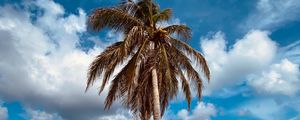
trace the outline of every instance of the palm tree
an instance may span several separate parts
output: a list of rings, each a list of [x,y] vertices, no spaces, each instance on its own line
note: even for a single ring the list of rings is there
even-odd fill
[[[108,47],[99,55],[95,59],[91,64],[88,72],[87,89],[92,85],[99,76],[104,76],[99,90],[99,94],[103,91],[110,79],[117,65],[125,65],[122,69],[111,81],[110,87],[105,102],[105,109],[108,110],[114,101],[118,99],[122,101],[123,105],[128,107],[132,111],[136,118],[147,120],[153,115],[154,120],[160,120],[170,100],[176,96],[179,90],[178,85],[180,82],[184,94],[188,104],[188,109],[190,109],[190,104],[192,98],[190,84],[196,89],[198,98],[201,99],[202,85],[202,79],[199,74],[190,63],[195,61],[209,81],[210,75],[209,69],[203,56],[187,44],[185,41],[191,39],[191,29],[184,25],[173,25],[166,27],[158,27],[156,23],[169,20],[172,14],[172,10],[168,9],[160,10],[157,4],[149,0],[140,0],[135,2],[128,0],[115,7],[95,9],[88,19],[88,26],[94,31],[99,31],[106,27],[124,33],[124,40],[115,43]]]

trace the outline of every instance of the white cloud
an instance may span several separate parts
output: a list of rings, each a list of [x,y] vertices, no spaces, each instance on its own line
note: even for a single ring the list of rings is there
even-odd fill
[[[26,110],[26,111],[30,120],[62,120],[62,118],[56,114],[51,114],[44,111],[35,110],[29,109]]]
[[[247,33],[243,38],[238,40],[231,46],[227,46],[225,39],[225,35],[220,31],[211,37],[202,38],[201,45],[202,50],[209,64],[211,70],[212,80],[206,87],[206,95],[222,97],[229,97],[232,95],[240,94],[251,90],[255,92],[252,100],[246,102],[240,105],[237,109],[227,110],[229,114],[240,116],[252,116],[256,118],[267,120],[272,119],[276,120],[287,119],[292,116],[288,116],[287,110],[295,110],[299,114],[299,108],[298,94],[300,90],[299,86],[300,82],[299,58],[300,58],[299,54],[300,42],[298,41],[292,43],[285,47],[278,47],[276,42],[271,39],[268,32],[258,30],[254,30]],[[181,112],[183,116],[187,115],[187,112]],[[236,89],[238,85],[243,87],[240,89]],[[296,116],[294,119],[298,119]]]
[[[209,103],[207,103],[199,102],[194,110],[193,109],[191,114],[189,114],[189,112],[185,109],[181,110],[177,113],[178,117],[182,119],[183,120],[210,120],[212,116],[216,116],[217,112],[217,110],[213,104]]]
[[[266,120],[298,120],[300,115],[299,96],[297,97],[278,97],[271,96],[273,97],[267,96],[260,96],[245,102],[238,107],[229,112],[231,112],[235,114],[243,113],[241,114],[247,116],[252,116],[259,119]]]
[[[207,85],[208,91],[205,92],[210,92],[222,89],[227,87],[225,86],[233,86],[241,83],[244,78],[249,74],[259,72],[269,65],[274,57],[277,49],[276,44],[268,36],[268,32],[256,30],[257,31],[252,31],[246,34],[243,38],[239,40],[229,49],[226,45],[225,41],[224,34],[220,32],[216,33],[212,38],[202,38],[201,43],[201,47],[210,67],[212,79],[208,86]]]
[[[6,120],[8,117],[8,111],[6,107],[0,106],[0,120]]]
[[[298,0],[258,0],[256,7],[256,9],[240,26],[241,28],[246,30],[253,29],[270,29],[278,27],[288,22],[295,21],[299,21],[300,7],[300,1]]]
[[[118,110],[117,109],[116,114],[113,115],[101,116],[95,119],[96,120],[131,120],[132,118],[131,117],[131,113],[129,111],[123,110]]]
[[[278,113],[283,109],[283,105],[279,105],[272,99],[257,99],[250,101],[242,105],[241,107],[237,108],[238,113],[237,114],[242,110],[246,111],[251,114],[251,115],[259,118],[265,120],[279,120],[281,116]]]
[[[258,92],[265,92],[273,94],[282,94],[291,96],[296,94],[300,89],[299,87],[300,81],[300,74],[299,65],[293,63],[287,59],[283,59],[279,64],[273,64],[268,71],[261,72],[263,73],[259,75],[254,75],[250,77],[249,84],[257,89]]]
[[[251,116],[258,119],[265,120],[297,120],[299,119],[300,109],[299,102],[300,104],[299,97],[286,97],[278,96],[280,97],[268,96],[259,96],[261,97],[256,97],[245,102],[236,108],[229,110],[229,112],[235,115],[244,116]]]
[[[292,43],[292,44],[286,47],[278,48],[277,44],[268,37],[269,33],[265,31],[253,30],[248,33],[241,39],[234,43],[232,47],[226,46],[225,38],[223,32],[218,32],[210,38],[208,37],[202,38],[201,43],[201,47],[210,67],[212,79],[210,83],[207,86],[205,91],[206,95],[217,92],[220,95],[225,96],[221,93],[232,93],[229,88],[241,84],[246,83],[254,87],[257,92],[261,93],[285,95],[290,96],[296,94],[300,89],[296,86],[300,83],[299,74],[300,76],[299,66],[296,60],[300,58],[294,56],[299,54],[299,42]],[[245,90],[239,90],[242,92]],[[284,86],[286,87],[279,87]]]
[[[98,47],[93,48],[87,53],[77,47],[80,39],[80,34],[86,31],[86,27],[85,23],[87,18],[86,14],[83,10],[79,9],[77,14],[66,15],[62,6],[53,1],[45,0],[38,0],[27,3],[24,10],[16,6],[12,7],[11,5],[0,6],[0,12],[2,13],[0,17],[0,52],[1,56],[0,63],[0,93],[5,101],[20,101],[26,109],[32,109],[33,112],[27,112],[41,117],[46,116],[50,117],[55,113],[66,119],[78,120],[87,119],[92,119],[100,115],[104,116],[114,114],[112,111],[116,111],[118,109],[122,109],[119,104],[115,104],[110,111],[103,111],[103,105],[106,91],[100,96],[97,95],[96,87],[91,88],[89,92],[85,93],[86,77],[86,72],[90,63],[94,57],[102,51],[102,48]],[[37,16],[25,8],[40,8],[36,11],[44,10],[43,14]],[[36,112],[35,108],[41,108],[45,111],[40,111]],[[36,17],[35,21],[30,20],[32,16]]]

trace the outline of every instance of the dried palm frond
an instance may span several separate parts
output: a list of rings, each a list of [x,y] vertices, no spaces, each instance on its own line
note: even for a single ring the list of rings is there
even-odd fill
[[[187,44],[179,40],[172,38],[171,39],[171,43],[179,49],[184,51],[191,57],[195,59],[196,59],[197,63],[200,65],[201,65],[203,71],[208,80],[210,80],[210,73],[207,63],[205,59],[202,55]]]
[[[120,57],[124,57],[122,53],[120,53],[124,51],[122,49],[124,45],[122,44],[125,42],[117,42],[112,45],[106,48],[101,54],[96,57],[94,61],[90,64],[90,67],[88,71],[88,77],[86,90],[93,84],[96,78],[100,76],[105,69],[106,68],[107,68],[109,64],[112,60],[112,59],[115,60],[114,56]],[[102,84],[105,85],[107,81],[103,81]],[[110,67],[112,67],[111,65]]]
[[[143,26],[143,23],[133,16],[125,12],[120,9],[116,8],[102,8],[94,11],[91,15],[88,20],[88,24],[92,30],[96,31],[100,31],[101,30],[105,27],[119,31],[131,29],[134,26]]]
[[[145,24],[150,26],[151,21],[152,23],[152,18],[150,16],[157,14],[159,11],[159,7],[155,4],[152,2],[148,0],[142,0],[138,2],[137,3],[138,8],[134,15],[137,18],[143,21]]]
[[[178,64],[178,65],[182,70],[186,71],[188,78],[193,82],[194,88],[198,89],[197,90],[197,95],[199,99],[201,98],[202,90],[203,85],[202,80],[198,73],[193,67],[190,60],[187,56],[185,56],[183,52],[180,51],[173,46],[169,47],[168,46],[168,51],[172,56],[178,58],[176,59],[172,59],[174,63]]]
[[[154,15],[153,18],[154,22],[157,23],[155,22],[165,21],[169,20],[172,16],[172,10],[168,8],[159,13]]]
[[[88,83],[87,88],[93,83],[96,78],[96,77],[101,75],[103,70],[104,70],[104,74],[101,87],[100,86],[99,95],[103,90],[104,88],[112,73],[113,73],[116,66],[123,63],[123,60],[127,58],[136,46],[139,46],[144,39],[144,34],[143,36],[142,28],[140,27],[135,26],[128,34],[125,38],[123,42],[118,42],[115,44],[109,47],[102,53],[98,56],[96,58],[92,64],[91,65],[89,70]]]
[[[137,83],[137,84],[134,89],[133,93],[130,98],[127,102],[128,105],[136,116],[138,116],[142,119],[148,120],[150,117],[152,113],[153,107],[152,109],[153,100],[152,102],[153,97],[152,90],[152,78],[151,74],[150,74],[155,65],[155,55],[154,51],[148,51],[146,58],[141,62],[139,77]]]
[[[118,7],[119,8],[125,12],[129,14],[134,16],[139,7],[134,1],[130,0],[122,0],[122,1]]]
[[[130,91],[132,89],[132,85],[136,71],[135,73],[135,70],[138,62],[141,57],[140,56],[145,49],[146,48],[145,45],[147,45],[148,41],[144,41],[144,42],[137,52],[131,59],[127,64],[116,76],[112,81],[111,87],[110,87],[108,95],[106,98],[105,103],[105,109],[109,109],[113,102],[114,101],[115,101],[117,97],[124,97],[126,92]]]
[[[188,40],[191,39],[192,34],[191,33],[191,29],[185,25],[173,25],[169,26],[162,29],[168,32],[168,34],[175,34],[179,36],[180,38]]]
[[[190,111],[190,107],[192,95],[191,96],[190,86],[188,81],[185,77],[182,71],[183,70],[179,70],[179,75],[181,80],[181,84],[182,90],[185,95],[185,97],[188,103],[188,111]]]

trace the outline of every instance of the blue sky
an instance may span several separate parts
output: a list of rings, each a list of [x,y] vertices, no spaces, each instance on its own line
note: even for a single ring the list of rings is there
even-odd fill
[[[191,111],[186,111],[187,107],[181,93],[172,102],[164,116],[164,120],[300,120],[300,114],[300,33],[300,2],[296,0],[180,0],[174,1],[156,0],[162,8],[172,8],[174,13],[173,18],[166,24],[185,24],[191,27],[193,34],[193,39],[189,44],[194,48],[200,51],[207,59],[212,75],[211,83],[206,83],[202,101],[193,99]],[[56,0],[52,1],[44,0],[23,1],[19,0],[0,0],[0,120],[80,120],[84,119],[91,120],[130,120],[130,113],[117,101],[109,111],[103,111],[103,104],[107,89],[99,97],[97,93],[97,85],[84,94],[87,67],[97,54],[101,53],[105,47],[112,43],[122,39],[122,35],[113,31],[105,30],[99,33],[93,33],[88,31],[85,24],[89,14],[97,7],[108,7],[118,4],[120,1],[104,0]]]

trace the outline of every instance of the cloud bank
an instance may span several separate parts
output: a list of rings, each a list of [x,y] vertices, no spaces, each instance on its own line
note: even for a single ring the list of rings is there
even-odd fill
[[[201,47],[204,54],[209,64],[211,71],[212,78],[211,82],[207,86],[207,90],[206,92],[210,93],[214,91],[224,91],[228,88],[233,86],[240,85],[246,83],[253,87],[259,92],[267,92],[273,94],[294,95],[300,90],[297,86],[300,81],[300,76],[299,65],[289,60],[289,55],[281,55],[288,53],[295,52],[295,49],[291,49],[281,50],[276,43],[269,37],[269,33],[265,31],[254,30],[247,33],[243,38],[238,40],[230,47],[226,46],[225,37],[222,32],[218,32],[211,37],[202,38],[201,43]],[[287,87],[278,87],[283,85]],[[294,46],[293,48],[299,48]]]
[[[237,108],[233,108],[233,112],[226,110],[228,114],[232,114],[236,116],[253,117],[263,119],[285,119],[290,118],[288,111],[296,111],[296,115],[300,113],[300,106],[295,104],[299,104],[299,95],[300,91],[299,86],[300,82],[299,53],[299,41],[296,42],[284,47],[280,47],[276,42],[269,37],[269,32],[260,30],[252,30],[243,37],[237,40],[232,46],[228,46],[225,39],[225,34],[221,32],[218,32],[214,35],[201,38],[201,47],[210,67],[212,80],[206,87],[205,92],[207,97],[221,97],[225,100],[236,95],[244,95],[245,90],[249,93],[252,98],[237,106]],[[292,118],[297,120],[297,117]]]
[[[0,10],[1,14],[0,19],[0,52],[1,56],[0,63],[0,94],[4,101],[19,101],[25,108],[30,119],[53,119],[60,118],[76,120],[80,120],[89,118],[94,119],[108,115],[117,114],[113,112],[120,108],[118,104],[114,105],[111,111],[104,112],[103,108],[103,104],[105,92],[99,97],[96,92],[96,87],[92,88],[89,92],[85,93],[86,77],[86,73],[89,64],[93,58],[103,50],[101,47],[95,47],[86,52],[79,48],[81,36],[86,33],[86,21],[87,17],[85,12],[79,8],[77,14],[66,14],[63,7],[53,1],[45,0],[38,0],[36,1],[29,1],[22,3],[23,7],[11,5],[0,6]],[[3,112],[5,109],[1,109]]]

